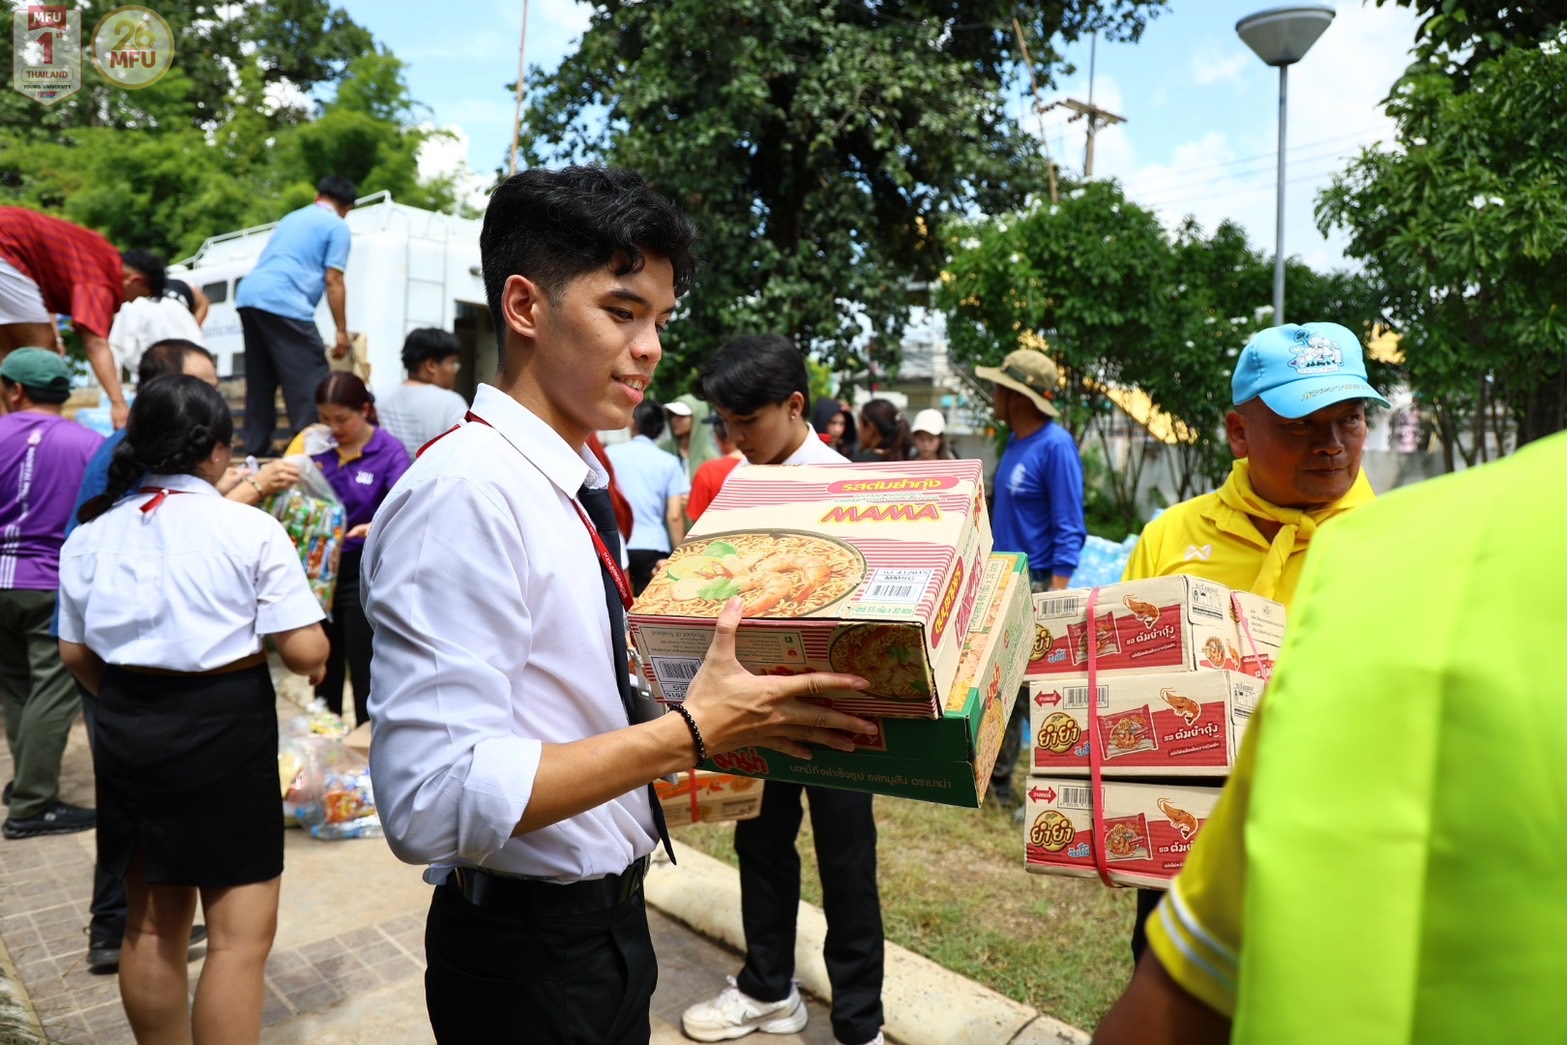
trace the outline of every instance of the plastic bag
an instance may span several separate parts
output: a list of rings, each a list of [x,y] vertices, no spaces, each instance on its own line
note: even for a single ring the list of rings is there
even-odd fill
[[[337,583],[340,554],[346,526],[346,511],[340,503],[307,494],[297,487],[271,496],[262,503],[262,508],[280,521],[299,555],[311,589],[324,611],[330,613]],[[316,475],[321,475],[313,462],[308,462]]]
[[[285,821],[310,829],[314,837],[330,839],[380,836],[369,766],[363,754],[343,743],[347,730],[341,718],[325,709],[323,702],[317,700],[301,715],[293,718],[280,742],[280,777],[285,780],[283,802]],[[375,820],[372,824],[357,824],[362,820]]]

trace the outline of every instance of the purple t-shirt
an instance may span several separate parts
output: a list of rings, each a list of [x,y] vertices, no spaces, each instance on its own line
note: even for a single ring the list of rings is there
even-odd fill
[[[312,456],[345,507],[347,529],[372,521],[375,512],[397,481],[411,465],[403,443],[377,426],[359,456],[345,464],[339,464],[338,451],[334,448]],[[344,540],[343,551],[348,552],[361,552],[364,542],[363,537]]]
[[[88,464],[103,438],[81,425],[52,414],[26,411],[0,416],[0,589],[52,590],[58,589],[58,562],[66,528]]]

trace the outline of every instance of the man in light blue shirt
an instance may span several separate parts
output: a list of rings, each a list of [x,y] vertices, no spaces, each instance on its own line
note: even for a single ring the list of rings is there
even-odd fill
[[[634,593],[640,594],[650,581],[657,562],[667,557],[684,536],[684,508],[690,485],[684,466],[676,456],[658,447],[654,441],[662,434],[665,422],[663,407],[649,399],[638,405],[633,414],[634,437],[628,442],[607,446],[606,450],[615,469],[616,483],[633,510],[634,525],[626,546],[630,566],[629,573]]]
[[[235,301],[243,328],[245,347],[246,408],[243,435],[244,453],[265,456],[271,453],[276,422],[275,395],[281,383],[292,435],[316,420],[314,390],[329,372],[323,341],[314,319],[316,307],[325,293],[337,331],[332,356],[342,358],[349,349],[344,276],[352,239],[345,219],[357,196],[356,184],[340,175],[327,175],[317,184],[318,196],[311,205],[292,212],[279,222],[254,269],[241,280]]]

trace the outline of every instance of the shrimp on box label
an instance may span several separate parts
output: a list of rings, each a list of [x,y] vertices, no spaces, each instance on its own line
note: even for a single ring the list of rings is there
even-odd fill
[[[1028,872],[1076,877],[1098,877],[1093,846],[1103,844],[1103,858],[1111,881],[1120,885],[1162,889],[1179,872],[1195,839],[1216,805],[1221,788],[1214,786],[1104,781],[1104,808],[1098,808],[1088,780],[1047,777],[1030,778],[1024,824],[1025,865]],[[1103,825],[1103,839],[1094,838],[1096,820]]]
[[[636,601],[628,618],[632,637],[649,667],[655,695],[666,703],[681,700],[712,635],[713,620],[730,599],[740,597],[745,615],[737,639],[737,657],[752,672],[782,674],[837,670],[862,675],[872,684],[866,692],[826,692],[821,699],[841,709],[882,717],[937,718],[952,694],[961,646],[969,626],[991,542],[979,461],[945,461],[790,467],[748,466],[732,472],[722,491]]]

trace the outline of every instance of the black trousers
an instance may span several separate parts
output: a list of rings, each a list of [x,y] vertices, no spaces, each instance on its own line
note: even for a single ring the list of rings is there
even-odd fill
[[[243,453],[270,457],[276,423],[275,395],[281,383],[291,435],[317,420],[314,398],[316,388],[329,373],[324,343],[314,321],[297,320],[250,307],[238,308],[243,330],[246,388]]]
[[[634,594],[640,595],[651,581],[656,563],[661,559],[668,558],[670,553],[644,549],[628,549],[629,568],[628,572]]]
[[[1131,938],[1131,949],[1134,968],[1147,948],[1146,923],[1163,897],[1165,891],[1159,890],[1138,889],[1137,894],[1137,908]]]
[[[330,620],[323,622],[330,646],[326,676],[315,692],[335,714],[342,714],[345,677],[351,683],[356,724],[368,721],[367,702],[369,693],[372,634],[362,603],[359,580],[362,548],[341,553],[338,581]]]
[[[93,890],[90,906],[89,938],[93,942],[120,941],[124,936],[128,920],[128,898],[123,877],[108,868],[117,868],[129,864],[132,854],[118,851],[105,851],[106,839],[98,837]],[[98,700],[78,683],[90,749],[96,757]],[[112,849],[116,841],[111,836],[106,846]]]
[[[1011,796],[1015,792],[1011,779],[1014,768],[1025,746],[1024,741],[1029,731],[1028,687],[1024,686],[1019,689],[1008,725],[991,774],[991,791],[1004,796]]]
[[[838,1042],[867,1043],[880,1031],[884,1019],[881,996],[884,972],[884,937],[876,874],[876,833],[871,794],[767,781],[760,816],[736,824],[735,846],[739,859],[747,959],[736,981],[742,992],[761,1001],[780,1001],[789,995],[793,974],[801,863],[795,842],[802,818],[802,794],[808,796],[827,924],[824,957],[832,992],[831,1022]]]
[[[442,1045],[604,1045],[650,1041],[650,1002],[657,982],[657,967],[641,891],[620,905],[600,911],[557,917],[524,918],[504,916],[472,906],[451,883],[437,888],[428,914],[425,941],[427,1010],[436,1039]]]

